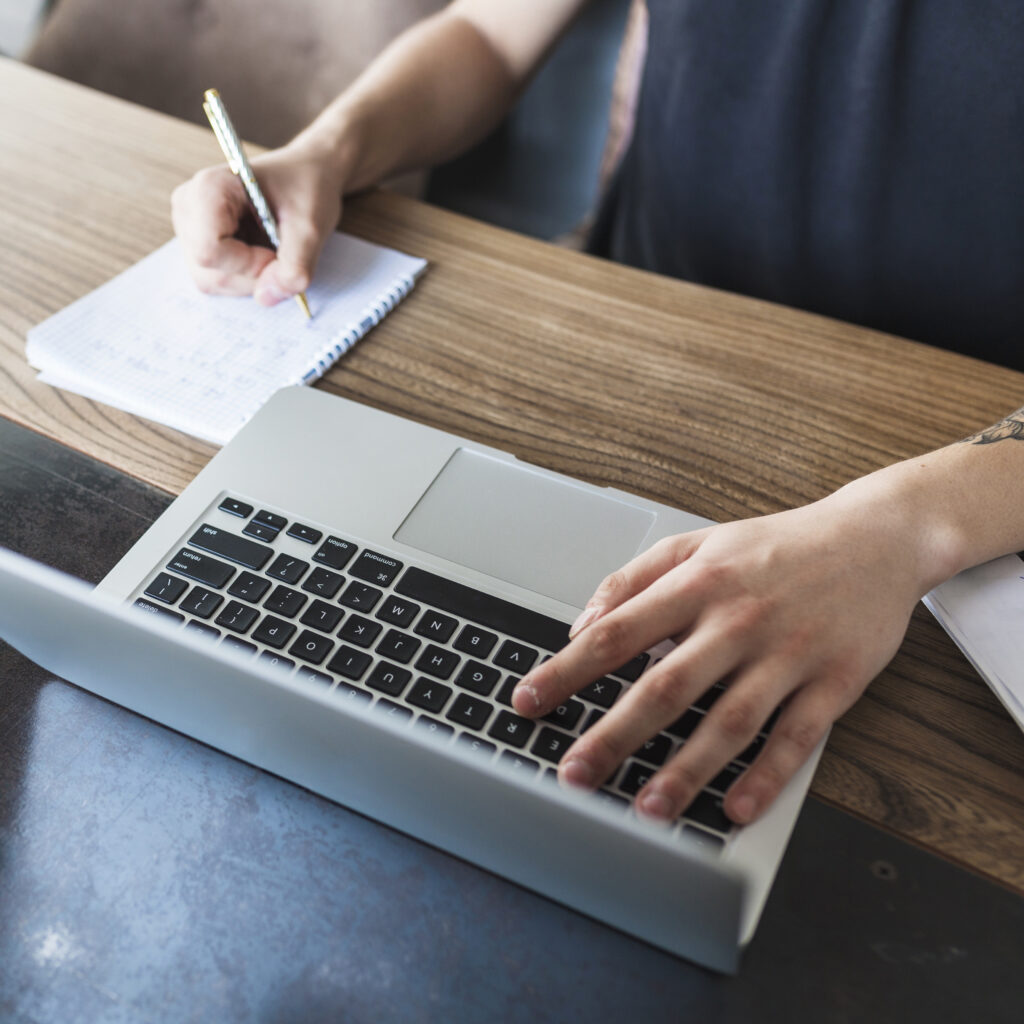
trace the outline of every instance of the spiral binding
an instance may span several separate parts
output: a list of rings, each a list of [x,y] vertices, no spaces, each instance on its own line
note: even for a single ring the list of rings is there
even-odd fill
[[[302,378],[302,383],[307,384],[320,379],[335,362],[387,315],[408,295],[415,283],[414,277],[405,277],[394,286],[384,297],[361,313],[357,319],[357,325],[335,342]]]

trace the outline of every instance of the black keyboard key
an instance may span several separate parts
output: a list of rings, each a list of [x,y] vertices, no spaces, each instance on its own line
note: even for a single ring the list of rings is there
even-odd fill
[[[631,682],[635,682],[646,668],[650,660],[650,656],[645,652],[638,655],[622,666],[618,669],[614,670],[611,674],[627,681]]]
[[[192,536],[189,541],[192,546],[222,557],[254,570],[262,569],[273,553],[271,548],[210,525],[204,523]]]
[[[422,653],[416,663],[416,668],[421,671],[440,679],[448,679],[459,663],[460,659],[459,655],[434,645],[428,645]]]
[[[314,568],[312,572],[303,584],[301,589],[327,599],[333,598],[344,583],[345,577],[328,569],[319,566]]]
[[[508,670],[524,673],[531,667],[536,660],[538,652],[531,648],[507,639],[493,658],[494,663]]]
[[[463,726],[478,730],[482,730],[494,708],[488,702],[467,694],[459,694],[445,716],[450,720],[456,722]]]
[[[517,771],[527,775],[534,775],[539,770],[540,766],[539,762],[508,750],[504,750],[499,757],[499,762],[514,771]]]
[[[722,797],[705,790],[701,792],[684,812],[683,817],[723,834],[728,834],[734,826],[733,822],[726,816],[722,807]]]
[[[218,625],[237,633],[247,633],[259,616],[257,609],[234,600],[227,603],[214,622]]]
[[[623,687],[621,683],[607,677],[603,677],[587,685],[579,692],[578,696],[604,708],[610,708],[618,697]]]
[[[379,698],[374,706],[374,710],[387,716],[397,721],[409,721],[412,717],[413,713],[409,708],[385,698]]]
[[[357,549],[355,544],[329,535],[313,557],[314,561],[324,564],[330,568],[338,570],[343,569]]]
[[[263,523],[254,521],[247,524],[242,531],[246,535],[255,539],[269,543],[273,542],[279,534],[279,531]]]
[[[275,652],[269,651],[261,651],[258,660],[265,663],[283,670],[289,670],[293,669],[295,665],[294,661]]]
[[[463,666],[455,680],[456,685],[484,696],[489,696],[494,689],[500,677],[499,671],[493,667],[471,660]]]
[[[363,676],[373,660],[370,654],[342,645],[335,653],[326,667],[330,671],[354,681],[358,680]]]
[[[282,648],[296,631],[295,625],[272,615],[266,615],[251,635],[253,640],[276,649]]]
[[[618,785],[619,789],[628,794],[635,796],[654,774],[654,769],[646,765],[634,761],[629,763]]]
[[[185,612],[203,619],[209,618],[225,599],[221,595],[196,585],[182,601],[179,607]]]
[[[520,680],[520,677],[509,675],[502,684],[496,696],[497,701],[509,707],[512,707],[512,694],[516,686]]]
[[[206,623],[193,619],[185,623],[185,629],[200,635],[211,640],[215,640],[221,636],[220,631]]]
[[[259,601],[270,588],[271,582],[250,572],[240,572],[227,591],[229,595],[254,603]]]
[[[498,639],[495,634],[472,625],[467,625],[460,633],[454,644],[455,648],[465,653],[481,659],[488,656]]]
[[[174,572],[216,589],[222,589],[236,571],[233,567],[211,557],[183,548],[169,562],[166,567]]]
[[[763,748],[766,741],[766,737],[762,735],[758,735],[746,749],[739,754],[735,756],[735,760],[745,765],[750,765],[756,758]]]
[[[308,600],[303,594],[282,585],[277,585],[264,603],[264,608],[274,613],[288,617],[295,617]]]
[[[698,699],[693,702],[693,706],[705,711],[709,710],[716,700],[725,692],[725,688],[716,684],[703,693]]]
[[[134,606],[142,611],[166,618],[170,621],[175,621],[180,623],[185,621],[185,616],[173,611],[168,608],[161,605],[155,604],[142,598],[137,598],[134,603]]]
[[[417,719],[414,727],[434,735],[440,738],[449,738],[454,735],[454,730],[451,726],[425,715],[420,715]]]
[[[383,593],[378,589],[365,584],[353,581],[349,585],[339,599],[340,603],[357,610],[368,612],[373,610]]]
[[[421,677],[416,682],[407,696],[408,702],[424,710],[436,713],[441,711],[453,692],[450,687],[431,679]]]
[[[345,614],[343,610],[334,605],[321,600],[314,600],[307,609],[300,619],[301,623],[326,633],[333,632]]]
[[[684,740],[688,738],[701,722],[703,719],[703,714],[691,708],[687,710],[684,714],[671,725],[667,727],[666,731],[673,736]]]
[[[457,620],[451,617],[435,611],[428,610],[419,621],[414,630],[417,634],[440,643],[447,643],[458,624]]]
[[[412,677],[412,673],[407,669],[381,661],[376,664],[366,681],[366,685],[371,688],[393,696],[400,695]]]
[[[220,645],[244,655],[254,655],[258,649],[256,645],[242,639],[230,633],[224,635]]]
[[[419,605],[399,596],[389,596],[380,607],[376,614],[377,618],[396,626],[407,627],[421,610]]]
[[[585,707],[580,701],[570,699],[543,717],[544,721],[558,726],[568,731],[572,731],[575,727],[583,713]]]
[[[661,733],[647,740],[639,749],[634,752],[634,757],[656,767],[664,764],[672,748],[672,741],[668,735]]]
[[[338,632],[338,636],[361,647],[369,647],[384,628],[378,623],[354,614],[349,616],[345,623]]]
[[[456,742],[461,746],[483,757],[490,758],[497,752],[497,746],[470,733],[459,733]]]
[[[403,563],[391,557],[366,549],[358,557],[349,570],[352,576],[380,586],[389,586],[403,567]]]
[[[399,593],[480,625],[550,651],[558,651],[568,643],[568,625],[547,616],[415,567],[408,567],[394,588]]]
[[[261,510],[254,516],[254,522],[264,525],[278,532],[287,525],[287,520],[284,516],[270,512],[266,510]]]
[[[296,584],[310,566],[307,562],[281,553],[274,561],[266,571],[268,575],[289,584]]]
[[[322,635],[309,630],[303,630],[289,649],[289,653],[301,658],[306,661],[317,665],[321,663],[334,646],[334,641]]]
[[[301,666],[296,673],[297,677],[305,679],[326,687],[331,687],[334,681],[332,677],[324,672],[318,671],[308,666]]]
[[[573,737],[549,726],[544,726],[531,748],[531,752],[550,762],[557,764],[573,742]]]
[[[218,507],[220,510],[241,518],[247,518],[253,513],[253,506],[236,499],[230,498],[225,498]]]
[[[744,769],[739,764],[731,763],[716,775],[717,776],[706,785],[708,789],[724,794]]]
[[[188,587],[188,583],[180,578],[167,573],[160,573],[145,590],[145,595],[167,604],[175,604]]]
[[[403,664],[407,664],[421,645],[421,641],[408,634],[392,629],[387,632],[376,648],[377,652],[382,656],[398,661]]]
[[[314,544],[318,542],[322,536],[322,532],[306,525],[295,523],[288,529],[286,535],[310,544]]]
[[[510,711],[500,711],[488,731],[490,736],[517,748],[522,748],[528,742],[536,727],[533,721],[521,717]]]
[[[587,717],[580,729],[580,734],[584,733],[604,717],[605,712],[594,708]]]

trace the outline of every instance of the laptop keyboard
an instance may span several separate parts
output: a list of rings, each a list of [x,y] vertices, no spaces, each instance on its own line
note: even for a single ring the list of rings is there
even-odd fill
[[[511,708],[512,689],[526,670],[568,644],[568,624],[423,569],[334,533],[229,496],[207,515],[161,569],[148,578],[134,604],[145,611],[174,619],[185,628],[330,689],[340,698],[375,705],[380,711],[468,747],[484,758],[498,758],[516,772],[555,774],[555,767],[576,737],[593,725],[652,662],[646,653],[591,684],[541,720],[528,720]],[[597,793],[600,798],[627,814],[633,796],[688,738],[722,690],[714,686],[666,730],[646,742]],[[763,733],[700,793],[675,826],[713,849],[721,849],[735,828],[722,811],[723,792],[760,750],[766,738]]]

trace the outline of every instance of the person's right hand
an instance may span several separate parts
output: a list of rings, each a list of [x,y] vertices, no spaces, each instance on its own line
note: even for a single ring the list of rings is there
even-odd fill
[[[255,221],[240,179],[224,165],[203,169],[173,191],[171,201],[173,227],[181,242],[190,271],[200,290],[210,294],[237,296],[251,294],[263,305],[272,305],[298,294],[309,286],[318,257],[329,234],[336,229],[340,216],[343,184],[327,156],[297,141],[254,158],[251,162],[261,188],[278,222],[280,246],[275,254],[260,230],[250,231]],[[251,244],[247,239],[258,235],[261,240]]]

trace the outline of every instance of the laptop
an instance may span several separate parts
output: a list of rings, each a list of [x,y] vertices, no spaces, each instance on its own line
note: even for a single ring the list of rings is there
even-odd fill
[[[671,828],[642,820],[632,811],[631,796],[692,731],[720,691],[710,690],[670,728],[650,741],[595,795],[558,786],[554,768],[566,747],[671,647],[666,643],[591,684],[543,721],[527,722],[511,712],[510,691],[523,671],[566,644],[569,625],[603,576],[660,538],[709,525],[700,517],[612,489],[596,487],[525,463],[511,455],[311,388],[284,388],[222,449],[96,588],[0,549],[0,636],[44,667],[79,686],[684,958],[732,973],[752,937],[824,743],[760,820],[742,828],[732,826],[720,807],[723,791],[763,745],[764,735],[716,778]]]
[[[1024,619],[1024,552],[1002,556],[964,571],[935,588],[922,600],[962,651],[1020,727],[1024,730],[1024,635],[1019,626]]]

